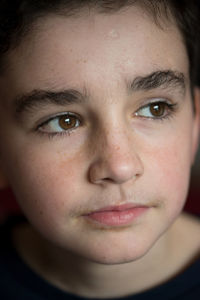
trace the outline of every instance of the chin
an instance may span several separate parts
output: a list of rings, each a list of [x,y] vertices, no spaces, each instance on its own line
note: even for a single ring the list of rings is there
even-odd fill
[[[116,265],[130,263],[138,260],[142,258],[146,253],[143,253],[139,255],[132,255],[128,256],[124,255],[120,255],[116,256],[112,255],[111,256],[105,255],[100,257],[100,256],[87,257],[88,260],[94,263],[105,265]]]
[[[122,247],[122,248],[117,247],[115,248],[110,245],[110,249],[109,250],[101,248],[97,249],[90,249],[85,253],[76,253],[80,256],[81,256],[91,262],[98,263],[96,264],[112,265],[123,264],[133,262],[138,260],[145,256],[150,250],[152,248],[152,244],[148,247],[144,247],[143,245],[131,248],[127,246],[127,248]]]

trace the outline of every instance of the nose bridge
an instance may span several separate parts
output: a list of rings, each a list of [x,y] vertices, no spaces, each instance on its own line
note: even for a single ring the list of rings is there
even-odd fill
[[[104,161],[114,168],[120,168],[121,170],[126,167],[127,168],[129,164],[136,164],[137,159],[139,159],[137,152],[137,146],[136,137],[134,140],[134,131],[130,132],[130,127],[128,131],[128,129],[123,123],[118,121],[118,123],[113,125],[108,129],[103,131],[102,141],[100,140],[100,144],[102,143],[101,155]]]
[[[122,183],[136,177],[142,173],[142,165],[139,156],[137,152],[136,140],[134,144],[134,135],[131,131],[130,125],[127,125],[125,121],[120,120],[116,118],[114,122],[109,122],[109,126],[105,126],[98,130],[98,133],[95,138],[94,149],[95,157],[92,165],[90,169],[90,174],[93,182],[102,182],[109,179],[111,181],[118,183]]]
[[[108,159],[110,158],[111,159],[115,157],[116,156],[127,156],[130,154],[131,150],[131,140],[127,133],[125,129],[122,125],[118,123],[119,124],[112,124],[108,129],[104,129],[102,134],[100,132],[99,139],[99,145],[102,151],[101,153]]]

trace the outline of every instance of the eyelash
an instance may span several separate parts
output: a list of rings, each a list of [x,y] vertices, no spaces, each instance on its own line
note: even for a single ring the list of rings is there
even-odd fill
[[[159,101],[155,101],[148,103],[148,104],[141,107],[136,111],[135,116],[138,117],[143,118],[141,119],[146,119],[147,121],[151,120],[156,121],[164,121],[164,120],[172,118],[174,113],[176,112],[178,108],[178,104],[176,103],[169,103],[165,100],[157,100]],[[138,113],[139,111],[143,109],[148,108],[150,109],[151,105],[157,106],[160,105],[164,105],[165,107],[165,112],[167,109],[167,112],[163,115],[159,117],[150,117],[140,116]]]
[[[72,129],[72,130],[60,132],[53,132],[49,133],[40,131],[38,131],[39,135],[48,137],[51,141],[54,137],[62,137],[71,136],[72,132],[74,129]]]
[[[41,135],[42,136],[46,136],[50,139],[54,138],[55,137],[66,137],[66,135],[69,136],[73,133],[73,131],[81,125],[82,125],[82,121],[80,117],[80,116],[77,115],[69,112],[65,112],[67,113],[60,114],[52,117],[45,121],[41,124],[38,125],[36,129],[37,133]],[[61,131],[62,132],[47,132],[40,130],[41,127],[48,124],[49,123],[53,120],[60,119],[62,117],[72,117],[76,118],[77,121],[78,119],[79,124],[80,125],[73,128]]]
[[[41,124],[37,126],[36,130],[38,134],[43,135],[41,136],[46,136],[50,139],[54,138],[55,137],[64,137],[69,136],[78,128],[82,125],[82,122],[81,117],[75,114],[68,112],[61,114],[52,117]],[[167,119],[170,119],[176,111],[177,109],[177,103],[172,104],[167,102],[164,100],[158,100],[160,101],[155,101],[141,107],[134,113],[134,116],[147,120],[159,121],[163,121]],[[60,132],[47,132],[40,130],[39,129],[43,126],[49,123],[51,122],[49,121],[55,120],[60,118],[63,117],[75,117],[77,121],[78,119],[79,125],[71,129],[64,130]],[[160,117],[149,117],[141,116],[137,113],[141,110],[149,107],[149,109],[151,105],[161,105],[159,104],[165,105],[168,111],[164,116]]]

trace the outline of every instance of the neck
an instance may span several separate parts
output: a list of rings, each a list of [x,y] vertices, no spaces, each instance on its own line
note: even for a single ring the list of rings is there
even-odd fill
[[[62,274],[62,280],[57,281],[56,285],[63,289],[75,294],[78,292],[82,296],[95,298],[96,297],[104,298],[111,297],[121,297],[140,292],[145,289],[150,288],[156,284],[158,284],[158,279],[161,275],[160,268],[167,260],[167,254],[165,250],[162,252],[159,251],[159,245],[155,245],[155,247],[146,255],[142,258],[136,261],[113,265],[105,265],[89,261],[82,257],[69,253],[67,253],[67,261],[65,252],[65,263],[63,266],[63,260],[61,255],[59,260],[53,262],[56,264],[51,268],[57,269],[56,273]],[[55,251],[52,255],[51,262],[55,258]],[[54,282],[56,278],[52,278]]]
[[[101,298],[112,297],[122,297],[131,294],[137,293],[150,288],[166,280],[166,276],[168,276],[168,268],[170,274],[169,263],[170,243],[169,234],[164,234],[147,253],[141,258],[135,261],[112,265],[100,264],[61,249],[52,244],[39,235],[34,229],[29,227],[22,232],[15,238],[18,251],[25,261],[39,274],[54,285],[63,290],[80,296],[96,298],[97,297]],[[164,275],[162,270],[165,270]]]

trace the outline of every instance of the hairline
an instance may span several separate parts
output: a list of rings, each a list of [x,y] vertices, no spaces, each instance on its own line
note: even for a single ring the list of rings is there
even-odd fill
[[[41,30],[42,19],[45,19],[49,17],[77,18],[80,18],[87,15],[92,13],[110,15],[120,13],[127,10],[128,8],[136,6],[140,8],[154,23],[160,30],[165,30],[165,26],[168,24],[175,26],[179,33],[182,40],[183,44],[186,50],[189,62],[189,57],[186,44],[182,33],[175,19],[167,6],[162,3],[156,5],[163,9],[161,11],[159,8],[159,13],[156,14],[156,9],[150,9],[150,5],[145,5],[144,1],[133,0],[131,3],[124,4],[122,7],[115,9],[104,9],[98,5],[92,4],[93,5],[84,4],[80,7],[75,9],[70,10],[65,8],[64,4],[55,11],[46,11],[42,13],[38,13],[33,15],[32,20],[28,22],[28,25],[17,32],[13,36],[15,37],[11,41],[9,49],[4,53],[0,53],[0,77],[8,66],[6,63],[6,58],[9,54],[9,53],[22,45],[24,40],[28,38],[34,30],[37,34],[37,31]]]

